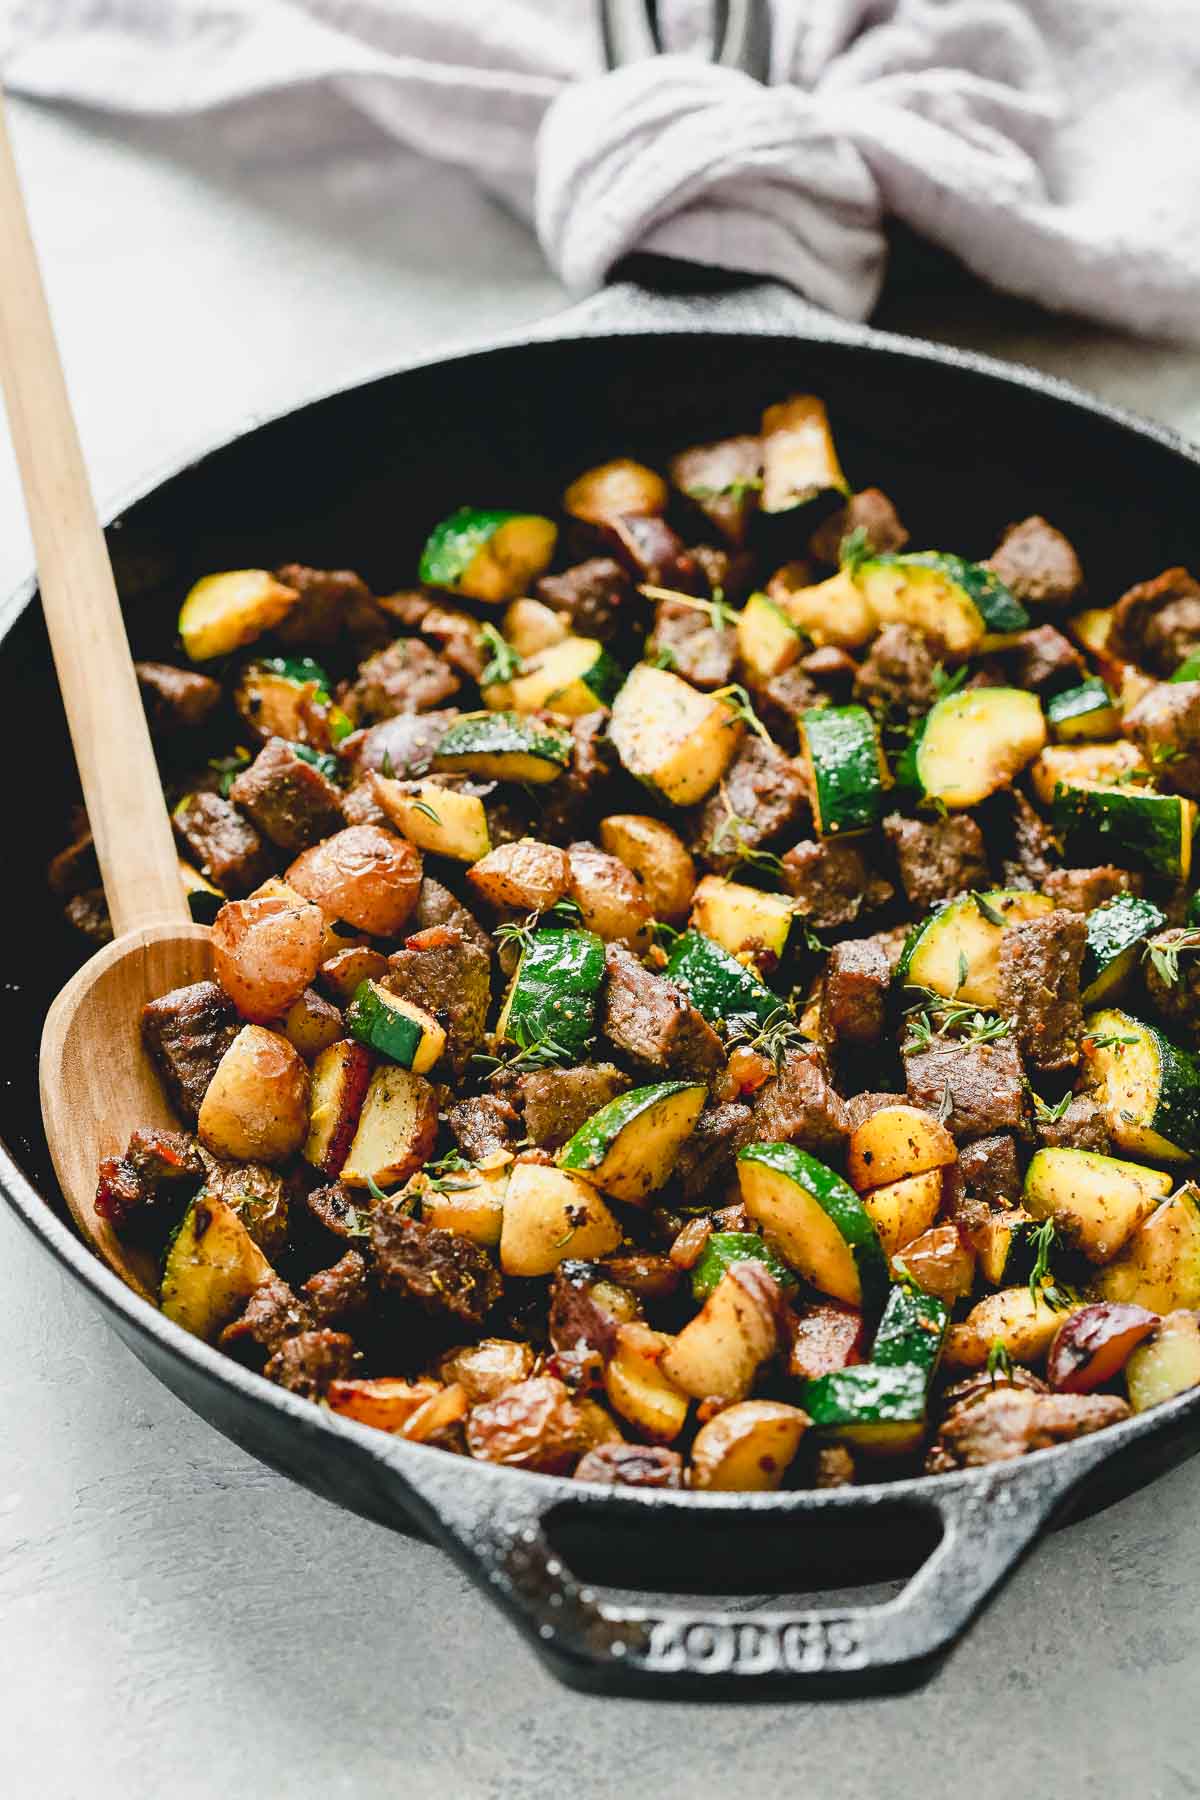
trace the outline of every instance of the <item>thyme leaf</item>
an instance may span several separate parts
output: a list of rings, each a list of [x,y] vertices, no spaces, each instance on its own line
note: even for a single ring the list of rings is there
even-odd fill
[[[506,684],[524,672],[525,665],[523,660],[492,623],[484,622],[480,627],[476,637],[478,645],[489,653],[490,658],[479,677],[480,687],[498,684]]]
[[[1007,922],[1003,914],[993,907],[984,895],[974,890],[970,890],[970,896],[981,916],[989,923],[997,927],[1004,928]]]
[[[219,775],[218,789],[222,798],[228,798],[232,786],[239,773],[249,765],[252,759],[249,750],[239,745],[230,756],[222,758],[213,758],[209,760],[209,768]]]
[[[1148,940],[1145,955],[1166,987],[1179,986],[1180,976],[1179,955],[1200,950],[1200,930],[1187,930],[1169,938],[1167,934]]]
[[[966,664],[952,672],[947,672],[940,660],[934,667],[931,674],[931,683],[936,699],[945,699],[961,689],[967,680],[968,670]]]
[[[1048,1104],[1036,1091],[1032,1095],[1036,1120],[1041,1123],[1054,1123],[1060,1121],[1065,1115],[1074,1096],[1069,1090],[1053,1105]]]
[[[711,599],[705,599],[648,583],[639,585],[638,591],[645,597],[658,601],[669,601],[707,614],[711,628],[717,631],[736,629],[740,614],[726,603],[723,587],[714,587]]]
[[[1004,1379],[1012,1379],[1012,1362],[1008,1351],[1002,1339],[998,1337],[993,1340],[988,1353],[986,1368],[993,1386],[998,1376]]]
[[[427,817],[438,826],[442,826],[442,819],[432,806],[422,799],[414,801],[414,810]]]
[[[726,1021],[726,1042],[729,1047],[742,1047],[770,1061],[778,1073],[788,1052],[807,1043],[791,1008],[781,1002],[761,1023],[754,1014],[731,1014]]]
[[[772,746],[772,739],[764,724],[755,711],[748,690],[742,684],[731,684],[726,687],[715,690],[713,697],[729,707],[735,719],[746,725],[768,745]]]
[[[954,1036],[967,1044],[984,1044],[1011,1035],[1012,1020],[979,1009],[973,1004],[946,998],[927,988],[916,989],[923,997],[904,1010],[908,1035],[903,1046],[904,1050],[927,1050],[935,1036]]]

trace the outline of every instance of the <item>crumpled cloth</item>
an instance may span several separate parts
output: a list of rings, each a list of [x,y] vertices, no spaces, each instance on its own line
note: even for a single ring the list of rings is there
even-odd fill
[[[415,149],[462,164],[535,224],[546,255],[572,292],[588,293],[627,252],[643,250],[779,279],[850,320],[869,317],[885,274],[887,217],[900,219],[1000,289],[1142,334],[1200,340],[1200,0],[775,0],[770,86],[708,63],[700,52],[708,10],[701,0],[660,0],[669,54],[605,74],[592,0],[11,0],[0,15],[0,73],[14,92],[145,116],[238,110],[243,154],[247,119],[262,155],[274,153],[273,108],[300,102],[317,138],[323,108],[348,104]]]

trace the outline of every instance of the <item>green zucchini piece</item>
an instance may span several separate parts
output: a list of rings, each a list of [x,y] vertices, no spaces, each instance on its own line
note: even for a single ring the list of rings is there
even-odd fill
[[[558,1166],[584,1177],[611,1197],[633,1204],[642,1204],[668,1179],[683,1143],[691,1133],[708,1096],[704,1084],[670,1081],[632,1090],[616,1098],[587,1120],[557,1154]]]
[[[928,552],[890,554],[856,559],[849,565],[852,578],[862,591],[880,625],[899,621],[943,642],[957,659],[979,650],[985,636],[1018,632],[1030,626],[1029,615],[995,573],[949,553]]]
[[[280,583],[269,571],[245,568],[211,575],[198,580],[185,598],[178,617],[178,632],[186,652],[191,661],[203,661],[229,654],[250,643],[282,621],[300,599],[299,591]]]
[[[194,1335],[212,1342],[221,1330],[247,1302],[257,1286],[272,1275],[272,1267],[230,1204],[204,1191],[193,1200],[167,1247],[159,1302],[164,1315]]]
[[[594,1039],[597,1002],[605,971],[605,949],[603,941],[593,933],[575,930],[542,929],[536,932],[521,955],[497,1025],[497,1038],[524,1047],[550,1038],[574,1059],[582,1059]]]
[[[695,930],[687,930],[673,945],[664,974],[686,993],[699,1012],[711,1023],[720,1023],[736,1015],[749,1015],[761,1025],[783,1005],[782,1001],[753,971],[713,939]]]
[[[1039,1228],[1024,1209],[1013,1208],[1006,1211],[992,1212],[971,1233],[972,1242],[977,1250],[979,1271],[985,1282],[996,1288],[1013,1287],[1029,1280],[1036,1258],[1033,1235]]]
[[[1173,1186],[1172,1175],[1099,1153],[1070,1147],[1049,1147],[1039,1150],[1028,1164],[1022,1197],[1024,1208],[1037,1220],[1053,1218],[1061,1241],[1095,1263],[1110,1262]]]
[[[1043,749],[1046,739],[1046,728],[1038,695],[1014,688],[984,687],[947,694],[930,709],[904,760],[905,785],[915,785],[922,798],[953,808],[970,808],[1005,786]]]
[[[1092,1006],[1115,997],[1130,975],[1147,938],[1166,924],[1166,914],[1151,901],[1130,893],[1121,893],[1091,911],[1086,920],[1087,942],[1081,972],[1081,998],[1085,1005]]]
[[[624,671],[597,640],[573,636],[541,650],[527,660],[523,672],[504,685],[503,692],[510,707],[523,714],[547,710],[573,718],[601,709],[607,710],[626,679]]]
[[[318,751],[311,746],[301,742],[293,742],[290,746],[297,757],[315,767],[331,781],[337,781],[341,767],[336,756],[329,752]]]
[[[1070,859],[1138,864],[1173,880],[1187,881],[1190,873],[1197,804],[1187,797],[1159,793],[1131,785],[1069,784],[1056,783],[1051,810],[1053,828],[1064,841]]]
[[[763,512],[770,514],[788,511],[832,490],[846,497],[851,492],[835,449],[824,402],[815,395],[799,394],[766,408],[762,417],[761,437],[763,460],[761,503]]]
[[[810,779],[816,830],[823,836],[869,829],[879,821],[886,807],[885,788],[889,779],[874,716],[863,706],[853,705],[810,709],[799,720],[801,745]]]
[[[710,1237],[701,1256],[692,1271],[692,1292],[697,1302],[703,1302],[716,1287],[735,1263],[751,1260],[760,1262],[784,1290],[796,1289],[797,1277],[775,1253],[761,1235],[751,1232],[716,1232]]]
[[[872,1362],[878,1366],[916,1366],[924,1372],[927,1381],[931,1379],[941,1355],[949,1322],[949,1310],[943,1300],[907,1283],[900,1283],[892,1288],[877,1331],[872,1352]]]
[[[755,592],[746,600],[738,617],[737,632],[739,657],[753,683],[764,684],[797,660],[804,637],[801,630],[776,601],[765,593]]]
[[[920,987],[992,1011],[998,1006],[999,948],[1005,926],[1022,922],[1054,911],[1054,903],[1047,895],[1018,889],[1001,889],[977,895],[967,894],[942,906],[914,929],[906,942],[894,979],[902,986]]]
[[[1135,1412],[1140,1412],[1200,1385],[1200,1326],[1192,1312],[1176,1311],[1174,1315],[1163,1319],[1155,1335],[1135,1347],[1128,1359],[1124,1372],[1130,1404]]]
[[[417,1074],[424,1074],[437,1063],[445,1050],[446,1032],[434,1016],[413,1002],[391,993],[374,980],[366,979],[357,988],[345,1015],[347,1030],[358,1041]]]
[[[259,659],[256,666],[298,685],[315,684],[317,691],[314,697],[319,700],[328,700],[332,691],[332,684],[326,669],[313,658],[306,656],[279,656]]]
[[[433,761],[438,768],[479,774],[491,779],[541,784],[557,779],[570,764],[572,742],[569,733],[511,711],[468,713],[451,726],[439,744]]]
[[[889,1286],[887,1259],[872,1220],[861,1199],[842,1177],[795,1144],[759,1143],[744,1148],[738,1155],[737,1168],[743,1203],[791,1266],[821,1291],[876,1318],[883,1309]]]
[[[1120,733],[1120,714],[1112,695],[1104,682],[1095,677],[1049,698],[1046,703],[1046,717],[1053,736],[1057,742],[1071,742],[1096,739],[1111,740]]]
[[[191,865],[180,859],[178,865],[181,883],[193,921],[202,924],[211,925],[226,902],[226,895]]]
[[[1169,678],[1170,682],[1175,683],[1200,680],[1200,653],[1194,653],[1183,661]]]
[[[1145,1155],[1155,1160],[1183,1162],[1200,1153],[1200,1057],[1173,1044],[1160,1029],[1114,1007],[1087,1016],[1083,1048],[1089,1084],[1104,1109],[1110,1135],[1116,1147],[1132,1155]]]
[[[1096,1274],[1090,1291],[1098,1299],[1141,1305],[1161,1314],[1200,1306],[1200,1190],[1190,1181],[1162,1203],[1134,1233],[1118,1257]]]
[[[803,1382],[798,1399],[817,1432],[877,1454],[905,1454],[916,1448],[925,1433],[927,1374],[918,1364],[879,1365],[870,1363],[855,1365]]]
[[[544,572],[552,557],[558,528],[548,518],[510,511],[481,509],[464,506],[439,523],[429,535],[421,555],[419,575],[422,583],[483,601],[500,602],[526,594],[532,581]]]

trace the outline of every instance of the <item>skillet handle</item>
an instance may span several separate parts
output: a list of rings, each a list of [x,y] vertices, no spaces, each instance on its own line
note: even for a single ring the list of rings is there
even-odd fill
[[[693,1601],[647,1594],[634,1604],[600,1595],[572,1575],[551,1542],[550,1517],[595,1508],[594,1530],[602,1535],[610,1507],[643,1517],[646,1536],[671,1530],[671,1519],[636,1493],[489,1471],[489,1482],[463,1481],[452,1459],[434,1450],[404,1463],[403,1479],[422,1503],[431,1531],[510,1616],[557,1676],[574,1687],[634,1692],[756,1694],[766,1685],[843,1694],[912,1685],[954,1643],[1078,1484],[1106,1454],[1102,1442],[1088,1439],[1023,1461],[937,1479],[903,1496],[942,1531],[938,1545],[897,1596],[880,1605],[745,1610],[704,1609]],[[866,1496],[849,1489],[807,1495],[706,1495],[701,1503],[723,1521],[722,1548],[753,1558],[754,1521],[787,1514],[797,1530],[815,1535],[832,1512],[848,1514],[865,1545],[873,1532],[887,1528]]]
[[[870,327],[835,316],[780,282],[710,270],[656,256],[640,255],[625,260],[612,283],[566,310],[521,331],[521,339],[611,335],[670,330],[770,333],[861,343],[875,336]]]

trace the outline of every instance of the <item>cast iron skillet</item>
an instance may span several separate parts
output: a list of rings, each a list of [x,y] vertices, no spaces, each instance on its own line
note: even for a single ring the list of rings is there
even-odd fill
[[[66,1221],[40,1133],[34,1049],[48,1002],[80,958],[79,945],[36,897],[40,864],[58,844],[73,769],[32,581],[0,606],[0,708],[10,745],[36,746],[35,791],[21,879],[0,886],[4,940],[28,946],[20,986],[4,995],[6,1043],[22,1046],[0,1095],[0,1188],[19,1217],[102,1308],[133,1352],[184,1401],[245,1448],[329,1498],[401,1530],[420,1529],[447,1549],[566,1681],[601,1689],[756,1693],[772,1682],[803,1691],[898,1686],[918,1679],[951,1644],[1050,1519],[1070,1503],[1096,1506],[1191,1450],[1200,1436],[1200,1390],[1101,1434],[1005,1466],[844,1490],[739,1496],[614,1490],[505,1470],[390,1438],[297,1399],[184,1333],[134,1297],[76,1238]],[[825,396],[849,478],[892,493],[917,542],[985,555],[1006,522],[1042,510],[1079,545],[1097,602],[1199,550],[1200,455],[1181,440],[1037,375],[913,341],[849,330],[772,289],[669,301],[628,286],[525,339],[386,374],[256,427],[135,496],[109,526],[109,542],[136,652],[169,656],[179,596],[199,574],[236,566],[353,566],[382,591],[410,579],[428,524],[462,501],[553,509],[565,476],[617,452],[657,461],[676,446],[750,427],[764,404],[797,389]],[[917,1571],[903,1588],[875,1606],[852,1592],[814,1606],[812,1592],[885,1581]],[[135,1020],[121,1054],[138,1054]]]

